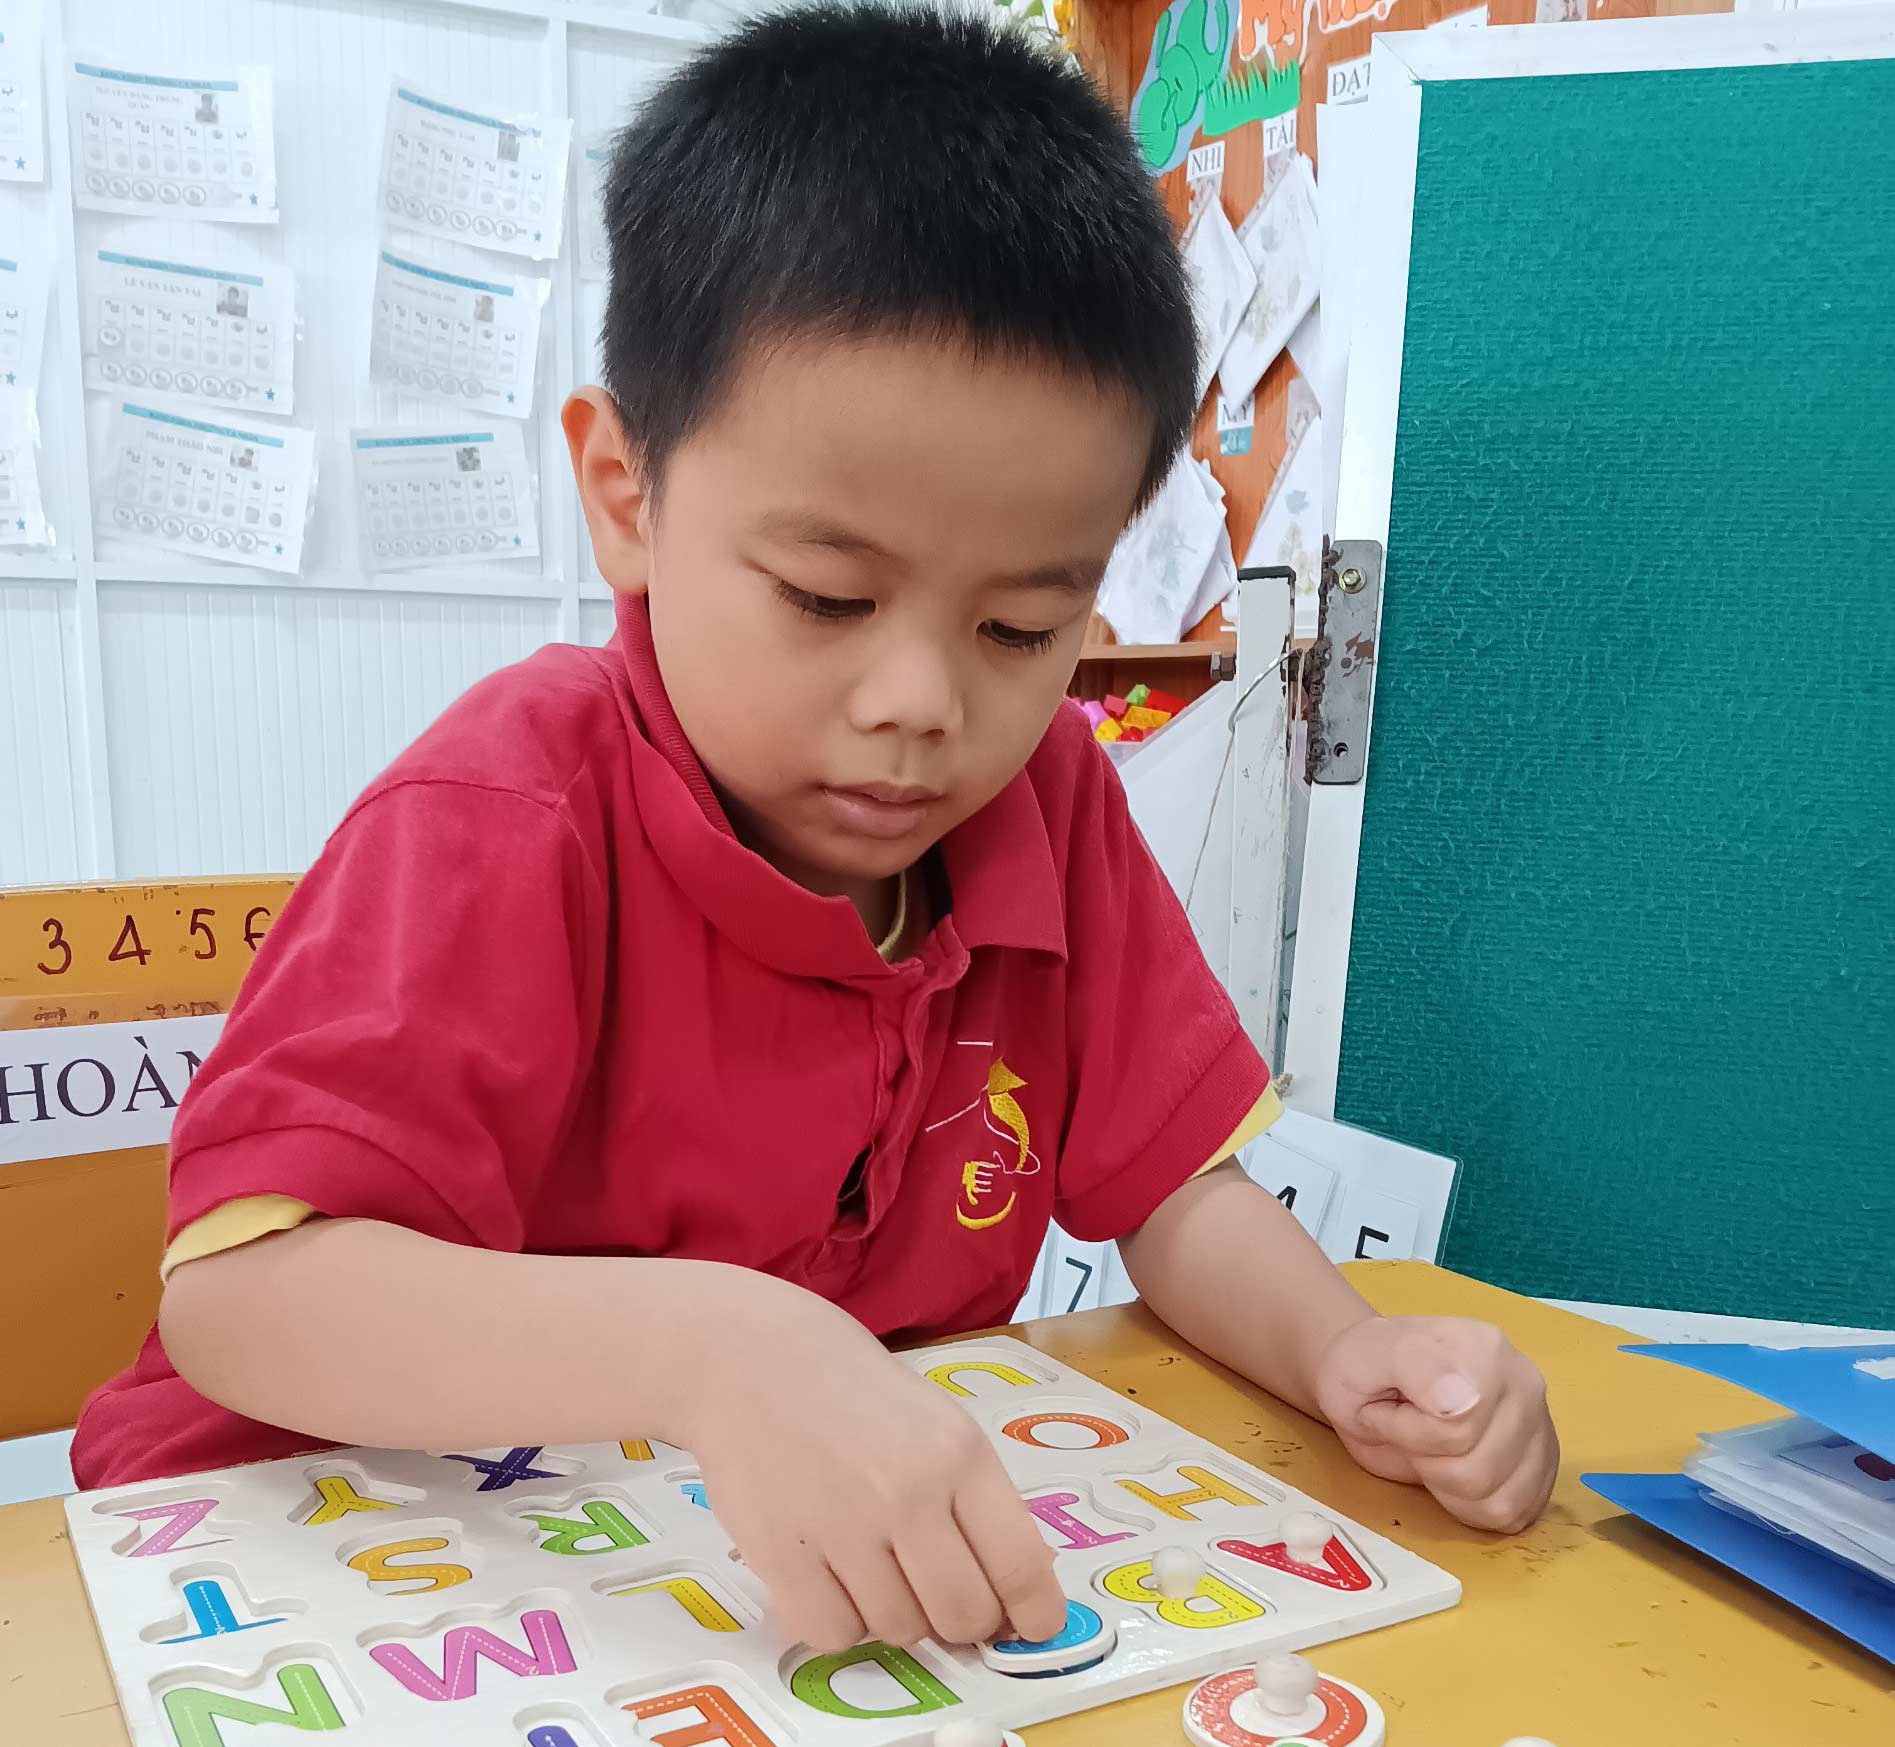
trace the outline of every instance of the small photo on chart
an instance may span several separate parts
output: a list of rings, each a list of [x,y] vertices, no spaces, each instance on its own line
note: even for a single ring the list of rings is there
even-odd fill
[[[542,308],[548,295],[548,282],[540,278],[481,278],[450,272],[384,248],[378,260],[370,357],[370,378],[404,391],[455,402],[481,412],[517,418],[528,417],[532,407]]]
[[[142,545],[290,574],[299,573],[313,491],[314,433],[297,427],[246,428],[197,419],[126,400],[113,408],[106,486],[96,512],[98,534]]]
[[[0,389],[0,548],[50,547],[55,539],[45,513],[38,475],[38,432],[34,394],[26,388]]]
[[[50,280],[49,262],[22,256],[0,256],[0,388],[34,390],[39,385]]]
[[[274,223],[278,220],[270,72],[264,69],[176,74],[116,68],[82,57],[70,63],[68,103],[76,204],[83,209],[140,216],[168,215],[227,222]]]
[[[532,259],[552,259],[559,252],[571,124],[567,119],[533,115],[496,116],[397,83],[389,94],[378,199],[385,219],[416,231]]]
[[[106,391],[153,390],[249,411],[288,414],[293,408],[295,307],[293,279],[284,267],[254,271],[230,265],[194,264],[98,249],[87,264],[83,300],[85,385]]]
[[[10,18],[0,32],[0,181],[36,183],[46,180],[44,100],[40,37],[31,29],[20,29]]]
[[[357,522],[363,565],[371,572],[538,556],[537,500],[520,425],[503,422],[491,426],[430,433],[398,428],[356,431],[352,434]]]

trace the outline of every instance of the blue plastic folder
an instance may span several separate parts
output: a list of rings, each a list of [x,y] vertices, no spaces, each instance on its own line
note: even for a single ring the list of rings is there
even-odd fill
[[[1895,1587],[1796,1537],[1710,1502],[1696,1483],[1681,1474],[1585,1474],[1581,1481],[1600,1496],[1757,1584],[1887,1660],[1895,1664]],[[1627,1353],[1669,1360],[1749,1389],[1876,1453],[1895,1459],[1895,1379],[1878,1378],[1857,1368],[1859,1361],[1895,1358],[1895,1345],[1775,1350],[1745,1345],[1703,1344],[1654,1344],[1625,1347]]]

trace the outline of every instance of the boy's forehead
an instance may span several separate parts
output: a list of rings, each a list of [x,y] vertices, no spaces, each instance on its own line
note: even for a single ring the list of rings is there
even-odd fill
[[[759,537],[838,550],[869,544],[906,555],[934,541],[1012,547],[1024,564],[1104,557],[1130,513],[1150,455],[1151,420],[1129,393],[1031,356],[976,351],[951,339],[889,337],[838,340],[799,338],[750,349],[710,418],[681,446],[672,463],[717,486],[731,515]]]

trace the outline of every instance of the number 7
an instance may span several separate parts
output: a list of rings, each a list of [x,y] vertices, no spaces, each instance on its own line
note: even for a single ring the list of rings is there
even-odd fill
[[[1069,1256],[1062,1259],[1066,1265],[1073,1266],[1081,1271],[1081,1277],[1068,1304],[1066,1313],[1070,1314],[1075,1310],[1095,1270],[1093,1264],[1074,1257]]]

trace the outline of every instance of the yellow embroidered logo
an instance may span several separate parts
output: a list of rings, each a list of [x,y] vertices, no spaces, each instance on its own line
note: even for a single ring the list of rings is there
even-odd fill
[[[967,1160],[962,1166],[955,1214],[959,1225],[974,1231],[998,1225],[1012,1213],[1018,1192],[1006,1179],[1038,1172],[1040,1162],[1031,1147],[1029,1122],[1014,1093],[1028,1084],[997,1056],[989,1067],[984,1099],[978,1099],[968,1109],[982,1108],[982,1125],[997,1138],[1010,1143],[1009,1149],[991,1148],[987,1158]],[[991,1204],[1004,1193],[1004,1198],[996,1209]]]

